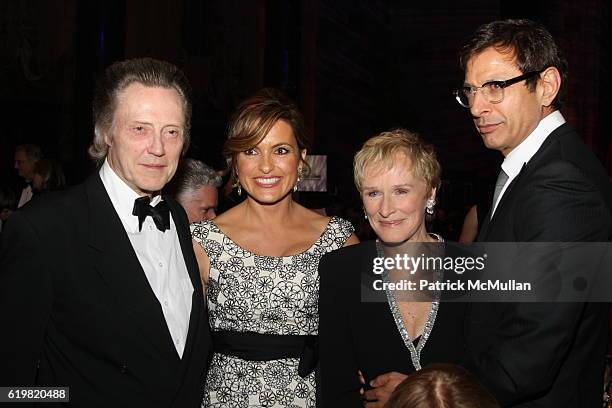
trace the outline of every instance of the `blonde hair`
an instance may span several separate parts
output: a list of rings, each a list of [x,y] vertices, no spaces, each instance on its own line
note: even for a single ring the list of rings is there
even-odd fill
[[[395,163],[395,156],[399,153],[403,153],[410,159],[415,176],[424,179],[430,190],[437,189],[440,183],[441,169],[433,146],[422,140],[417,133],[404,129],[400,128],[381,133],[367,140],[362,147],[356,154],[354,160],[354,180],[357,188],[361,193],[364,174],[367,168],[380,167],[387,170],[392,168]]]

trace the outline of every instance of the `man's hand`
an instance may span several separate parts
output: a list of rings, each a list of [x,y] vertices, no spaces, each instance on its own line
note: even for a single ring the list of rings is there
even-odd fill
[[[390,372],[388,373],[382,374],[370,381],[370,385],[373,389],[368,390],[363,394],[364,402],[364,406],[367,408],[383,408],[394,390],[408,375],[396,372]]]

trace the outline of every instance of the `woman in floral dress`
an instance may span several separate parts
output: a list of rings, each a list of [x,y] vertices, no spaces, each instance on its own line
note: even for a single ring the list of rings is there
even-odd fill
[[[244,201],[215,219],[193,224],[191,229],[202,278],[207,290],[207,299],[215,353],[208,371],[203,407],[315,407],[316,336],[318,332],[318,262],[322,255],[343,246],[358,242],[350,223],[338,217],[324,217],[294,202],[292,195],[305,169],[306,143],[302,118],[296,107],[278,90],[264,89],[243,102],[233,117],[224,149],[233,184],[238,194],[247,196]]]

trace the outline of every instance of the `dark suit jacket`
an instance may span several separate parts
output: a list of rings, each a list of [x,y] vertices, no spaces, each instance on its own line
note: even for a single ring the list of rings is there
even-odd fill
[[[354,408],[363,407],[359,390],[361,386],[356,371],[361,370],[367,383],[382,374],[393,371],[409,374],[415,371],[409,351],[403,341],[393,317],[384,291],[375,290],[373,282],[382,278],[373,273],[373,261],[377,254],[374,240],[358,244],[342,248],[323,256],[319,265],[320,282],[319,311],[320,320],[319,333],[322,404],[324,408],[331,407]],[[465,304],[441,302],[432,332],[421,353],[421,366],[436,362],[459,363],[465,355],[463,339]]]
[[[0,265],[0,325],[3,331],[0,341],[0,386],[69,386],[71,407],[198,407],[201,401],[210,342],[208,324],[202,289],[185,213],[177,203],[168,199],[186,264],[194,288],[188,334],[182,360],[175,349],[159,303],[149,284],[122,224],[99,177],[96,173],[84,183],[65,192],[52,193],[13,214],[4,234]]]
[[[471,348],[472,361],[468,364],[504,406],[555,407],[601,407],[601,389],[607,333],[606,304],[586,303],[475,303],[468,314],[467,343]],[[612,236],[612,192],[606,175],[595,156],[588,150],[574,130],[565,124],[554,131],[508,187],[501,200],[492,219],[484,224],[478,236],[478,241],[493,242],[556,242],[609,241]]]

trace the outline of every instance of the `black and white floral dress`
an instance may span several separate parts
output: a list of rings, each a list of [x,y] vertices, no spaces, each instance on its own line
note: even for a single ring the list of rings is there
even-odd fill
[[[342,246],[354,230],[350,222],[338,217],[332,217],[322,234],[312,246],[302,253],[283,257],[260,256],[240,247],[227,236],[211,221],[203,221],[191,225],[192,237],[205,249],[210,261],[207,299],[210,324],[213,331],[254,332],[264,334],[303,335],[316,335],[318,331],[318,262],[323,255]],[[202,407],[315,407],[315,383],[314,372],[303,379],[297,374],[299,359],[291,358],[267,361],[249,361],[215,352],[210,365],[206,382]]]

